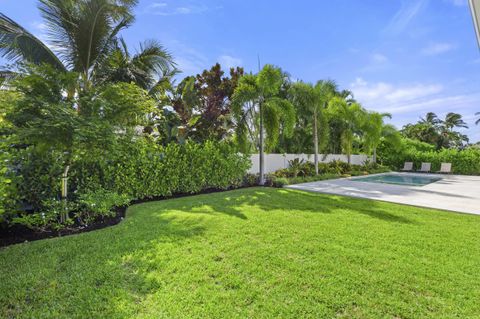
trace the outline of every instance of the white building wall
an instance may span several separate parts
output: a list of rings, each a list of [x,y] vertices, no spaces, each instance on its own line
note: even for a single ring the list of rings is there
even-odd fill
[[[265,173],[270,173],[283,168],[288,168],[288,161],[298,158],[303,159],[307,161],[313,162],[314,158],[313,154],[265,154]],[[327,155],[319,154],[319,163],[327,163],[331,162],[335,160],[339,160],[344,162],[348,162],[348,158],[347,155],[337,154],[329,154]],[[251,158],[252,165],[249,172],[254,174],[259,173],[259,154],[252,154],[250,158]],[[358,165],[362,165],[370,158],[366,155],[351,155],[351,164]]]

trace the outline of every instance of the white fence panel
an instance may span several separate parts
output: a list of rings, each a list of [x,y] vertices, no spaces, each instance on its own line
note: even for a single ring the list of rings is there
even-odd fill
[[[298,158],[307,161],[313,162],[314,158],[313,154],[265,154],[264,162],[265,164],[265,173],[270,173],[280,169],[287,168],[288,166],[288,161]],[[348,158],[347,155],[339,154],[326,154],[328,155],[319,154],[319,162],[324,163],[328,163],[337,160],[345,162],[348,162]],[[252,154],[250,158],[252,163],[249,173],[253,173],[254,174],[259,173],[259,154]],[[357,165],[361,165],[370,158],[366,155],[351,155],[351,164]]]

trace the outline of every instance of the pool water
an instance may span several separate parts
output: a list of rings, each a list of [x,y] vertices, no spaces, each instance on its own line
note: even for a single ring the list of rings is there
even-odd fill
[[[442,179],[441,177],[434,177],[414,175],[408,175],[387,174],[383,175],[380,175],[363,177],[354,179],[351,181],[369,182],[374,183],[383,183],[400,185],[417,186],[423,186],[432,183],[436,182]]]

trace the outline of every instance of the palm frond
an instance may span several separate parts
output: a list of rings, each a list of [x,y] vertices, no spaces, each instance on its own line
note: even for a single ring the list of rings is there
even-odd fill
[[[9,60],[16,62],[22,61],[37,64],[46,63],[51,65],[60,70],[65,70],[65,67],[55,54],[40,40],[14,21],[2,13],[0,13],[0,56]]]
[[[112,0],[85,0],[81,1],[67,0],[40,0],[39,9],[46,22],[49,38],[62,59],[73,69],[88,75],[98,59],[108,52],[113,40],[118,34],[119,31],[128,26],[133,22],[134,18],[130,11],[130,7],[123,7]]]

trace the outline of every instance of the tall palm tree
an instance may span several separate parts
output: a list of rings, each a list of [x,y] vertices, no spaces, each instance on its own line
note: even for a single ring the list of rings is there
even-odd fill
[[[446,115],[444,122],[443,120],[442,122],[444,126],[448,131],[452,131],[453,128],[468,128],[468,126],[466,122],[462,120],[462,115],[457,113],[456,113],[451,112]]]
[[[316,175],[318,173],[318,164],[319,142],[318,136],[319,134],[319,129],[318,124],[325,115],[324,111],[329,101],[334,95],[336,91],[336,83],[330,79],[325,81],[321,80],[314,85],[308,83],[298,82],[293,84],[290,90],[293,102],[303,109],[308,109],[312,114],[313,128],[312,128],[314,139],[313,143],[314,145],[314,162]]]
[[[421,123],[428,124],[432,126],[436,126],[442,123],[442,122],[434,112],[428,112],[425,117],[420,119],[419,123]]]
[[[349,105],[345,99],[339,96],[336,96],[331,99],[329,103],[328,112],[336,119],[340,126],[341,131],[340,136],[342,149],[347,156],[349,165],[351,162],[351,156],[353,148],[353,143],[356,131],[359,131],[365,117],[365,110],[361,106],[361,105],[355,102]]]
[[[37,38],[16,22],[3,14],[0,14],[0,56],[14,62],[25,62],[37,64],[47,63],[62,71],[73,71],[80,73],[80,89],[85,90],[92,86],[97,69],[107,60],[107,56],[118,49],[118,33],[134,22],[133,7],[137,4],[138,0],[39,0],[38,7],[45,22],[48,38],[48,45]],[[157,43],[148,43],[138,55],[138,58],[150,66],[143,66],[142,70],[152,73],[160,68],[172,63],[171,57]]]
[[[265,182],[264,169],[264,154],[265,146],[270,149],[277,144],[279,136],[280,127],[283,123],[283,129],[286,135],[290,136],[293,129],[295,118],[295,111],[293,105],[287,100],[279,96],[280,90],[284,82],[284,77],[280,69],[271,65],[265,65],[259,73],[255,75],[251,74],[245,75],[240,79],[232,98],[232,109],[236,122],[236,136],[240,146],[244,150],[246,150],[248,132],[258,134],[259,135],[258,142],[260,174],[259,184],[263,186]]]
[[[361,127],[364,137],[364,143],[367,151],[372,154],[372,162],[375,163],[377,162],[377,148],[381,141],[385,140],[391,144],[396,145],[400,145],[400,134],[393,125],[386,125],[384,122],[384,118],[391,118],[391,114],[387,113],[370,112],[366,112],[362,120]]]
[[[114,39],[114,45],[109,54],[100,63],[93,77],[94,83],[117,82],[132,82],[149,91],[172,72],[176,74],[177,72],[173,67],[172,56],[163,48],[161,44],[154,40],[150,40],[146,41],[140,45],[140,49],[136,54],[132,55],[129,51],[124,38]],[[158,78],[159,73],[162,76]]]

